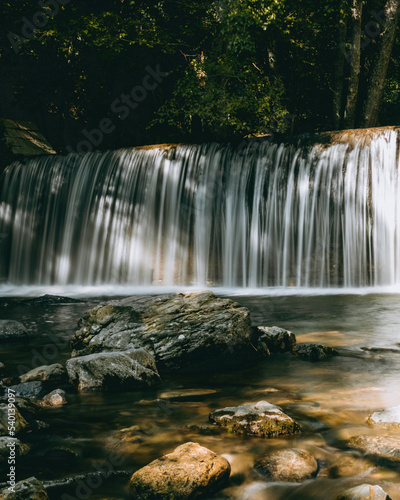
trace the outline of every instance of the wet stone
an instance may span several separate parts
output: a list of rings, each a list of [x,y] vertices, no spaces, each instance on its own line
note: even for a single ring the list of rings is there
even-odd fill
[[[227,460],[208,449],[196,443],[188,442],[178,447],[171,453],[161,457],[134,473],[130,480],[129,489],[131,496],[138,500],[152,500],[156,499],[171,500],[180,500],[191,499],[206,495],[210,495],[223,487],[229,478],[230,472],[230,466]]]
[[[0,342],[22,341],[26,341],[29,339],[28,334],[26,327],[22,324],[16,321],[12,320],[0,320]]]
[[[381,411],[375,412],[368,417],[367,422],[369,425],[386,429],[396,429],[400,428],[400,405],[399,405]]]
[[[292,349],[292,353],[297,356],[303,359],[313,361],[319,361],[327,359],[338,354],[332,347],[326,345],[310,343],[299,343]]]
[[[46,406],[50,407],[55,406],[59,406],[63,405],[67,403],[66,394],[64,390],[60,389],[56,389],[42,398],[41,404],[42,406]]]
[[[347,490],[342,493],[338,496],[336,500],[391,500],[387,493],[379,486],[375,485],[363,484]]]
[[[312,454],[306,450],[302,449],[291,449],[289,450],[281,450],[269,453],[260,459],[255,466],[256,470],[273,481],[296,482],[300,482],[315,477],[318,471],[318,463]]]
[[[15,485],[13,492],[10,488],[7,488],[0,493],[0,500],[48,500],[48,496],[45,490],[43,485],[40,481],[33,477],[32,477],[19,482]]]
[[[366,454],[375,456],[386,460],[398,462],[400,461],[400,436],[394,436],[380,435],[376,436],[370,435],[359,435],[352,437],[349,441],[349,445],[360,449],[366,453]]]
[[[61,384],[67,382],[67,374],[65,368],[61,364],[55,363],[57,364],[39,366],[20,376],[20,382],[22,383],[35,381],[39,381],[48,384]]]
[[[266,401],[261,401],[257,403],[246,404],[235,407],[228,407],[211,412],[209,416],[211,421],[224,428],[229,432],[252,435],[269,438],[287,435],[291,435],[299,432],[300,426],[289,416],[283,412],[281,408]]]

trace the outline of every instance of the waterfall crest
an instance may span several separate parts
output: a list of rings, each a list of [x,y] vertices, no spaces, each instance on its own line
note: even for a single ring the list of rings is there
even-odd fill
[[[368,144],[339,142],[331,144],[307,146],[278,144],[269,141],[250,143],[240,149],[218,144],[182,145],[170,148],[130,149],[104,153],[72,154],[65,156],[48,156],[10,165],[1,178],[0,211],[0,271],[7,282],[15,284],[73,284],[186,285],[240,287],[294,286],[301,287],[357,287],[400,284],[400,199],[398,131],[388,129],[375,134]]]

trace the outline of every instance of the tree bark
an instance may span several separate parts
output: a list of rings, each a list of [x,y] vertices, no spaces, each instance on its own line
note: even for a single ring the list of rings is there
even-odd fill
[[[361,30],[362,12],[364,0],[353,0],[352,5],[352,17],[351,15],[352,25],[351,46],[347,55],[347,59],[350,65],[350,72],[348,80],[347,96],[344,114],[344,120],[343,122],[344,128],[354,128],[356,115],[360,71],[361,49]]]
[[[385,24],[384,31],[380,34],[381,41],[376,61],[371,74],[368,84],[368,90],[362,120],[362,127],[372,127],[378,125],[378,115],[386,77],[397,27],[400,11],[400,0],[387,0],[384,8],[385,14]]]
[[[333,109],[333,128],[337,130],[341,128],[343,115],[343,101],[344,79],[345,51],[345,45],[347,29],[346,23],[344,19],[340,19],[337,37],[337,52],[334,70]]]

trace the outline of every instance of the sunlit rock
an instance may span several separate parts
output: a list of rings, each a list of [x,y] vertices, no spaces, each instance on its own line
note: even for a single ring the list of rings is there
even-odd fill
[[[347,490],[342,493],[338,496],[336,500],[391,500],[387,493],[379,486],[375,486],[367,484],[363,484]]]
[[[62,389],[56,389],[42,398],[41,405],[44,406],[59,406],[63,405],[67,403],[66,394]]]
[[[300,426],[289,416],[283,412],[281,408],[266,401],[261,401],[256,403],[246,404],[235,407],[228,407],[211,412],[209,416],[210,420],[223,427],[229,432],[252,435],[269,438],[294,434],[300,430]]]
[[[300,482],[315,477],[318,471],[318,463],[312,454],[306,450],[302,449],[292,449],[288,450],[281,450],[269,453],[260,459],[255,466],[256,470],[270,479],[274,481],[295,482]]]
[[[357,435],[359,436],[354,436],[349,440],[349,444],[352,446],[360,449],[369,455],[375,456],[382,459],[398,462],[400,461],[400,436],[376,435]]]
[[[138,500],[152,500],[157,498],[167,500],[179,500],[190,499],[212,494],[222,488],[229,478],[230,472],[230,466],[227,460],[204,447],[196,443],[188,442],[176,448],[174,452],[161,457],[134,473],[130,480],[129,489],[131,496]]]
[[[368,417],[367,422],[369,424],[372,426],[384,428],[389,429],[393,429],[400,428],[400,405],[399,405],[381,411],[375,412]]]

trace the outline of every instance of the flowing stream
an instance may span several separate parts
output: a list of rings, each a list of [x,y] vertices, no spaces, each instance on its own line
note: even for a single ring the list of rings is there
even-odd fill
[[[341,140],[300,140],[295,144],[278,144],[272,141],[249,142],[241,147],[215,144],[166,146],[99,153],[47,156],[8,166],[0,182],[0,319],[15,319],[27,325],[31,340],[25,349],[3,344],[0,352],[10,377],[43,364],[64,363],[70,356],[69,342],[83,313],[106,297],[213,287],[218,295],[229,296],[250,309],[253,325],[276,325],[292,330],[300,341],[329,343],[342,355],[319,363],[301,360],[288,353],[233,372],[165,377],[161,387],[144,392],[71,394],[67,405],[46,411],[48,427],[24,437],[33,450],[18,462],[18,478],[34,476],[45,482],[93,472],[109,465],[111,454],[117,452],[120,459],[109,479],[91,487],[89,495],[75,485],[68,491],[72,498],[127,500],[126,484],[129,474],[184,442],[195,441],[218,453],[230,455],[235,469],[228,487],[208,500],[334,500],[342,490],[363,483],[380,484],[394,500],[400,500],[400,473],[398,464],[379,464],[350,448],[346,440],[355,434],[386,432],[368,428],[365,418],[374,411],[400,404],[399,378],[400,346],[400,195],[398,130],[388,128]],[[260,439],[227,434],[206,436],[186,429],[187,424],[206,425],[210,410],[261,400],[276,403],[302,424],[302,434],[292,439]],[[301,484],[265,482],[253,469],[253,462],[272,449],[307,447],[319,461],[319,477]],[[23,298],[46,293],[82,297],[82,303],[29,305]],[[187,398],[172,397],[167,393],[184,389],[211,389],[213,393]],[[50,499],[60,500],[60,489],[49,489]]]

